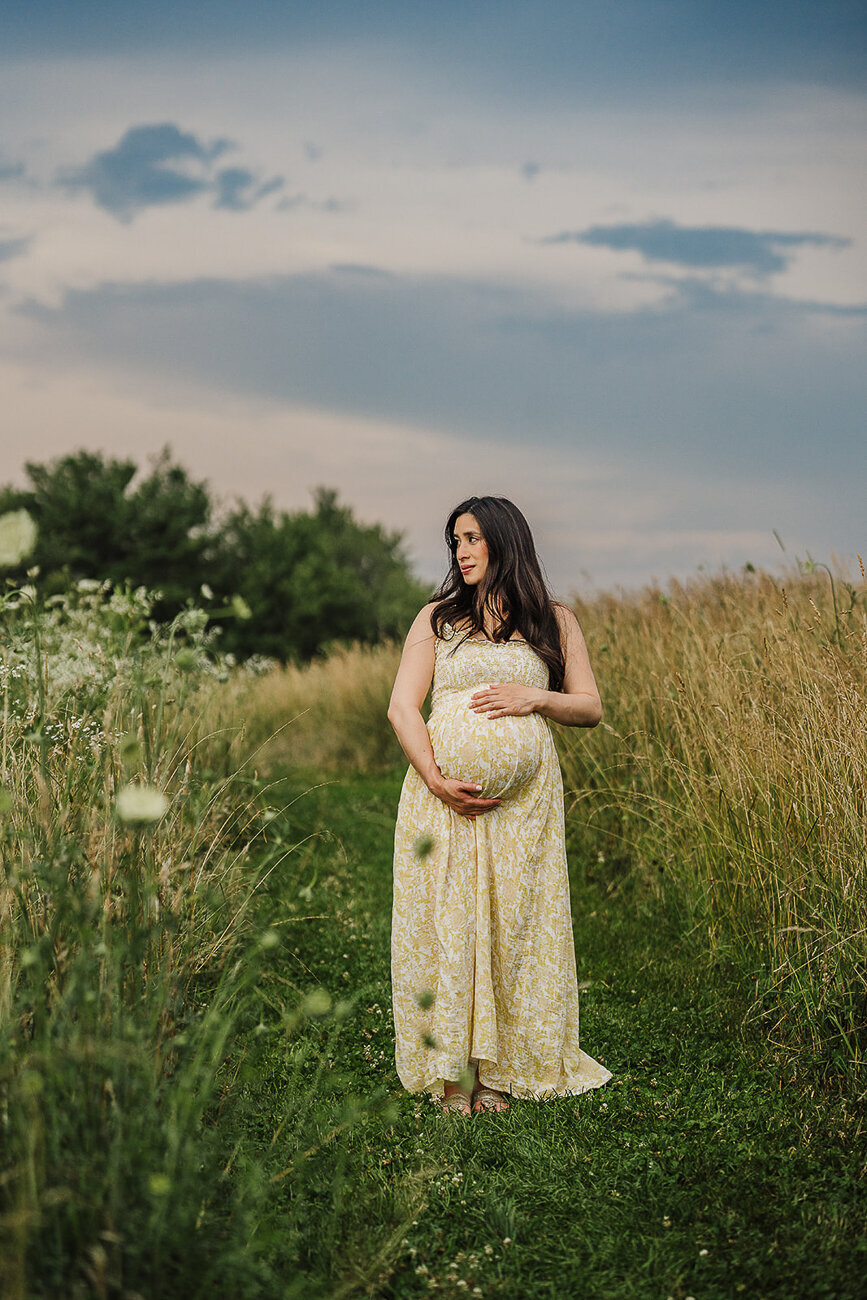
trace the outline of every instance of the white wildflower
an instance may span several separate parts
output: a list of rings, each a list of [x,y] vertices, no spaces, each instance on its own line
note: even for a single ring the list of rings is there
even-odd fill
[[[36,543],[37,531],[34,520],[25,509],[7,512],[0,517],[0,567],[15,567],[33,550]]]
[[[163,792],[156,787],[145,785],[127,785],[119,791],[116,802],[116,812],[121,821],[128,823],[146,824],[156,822],[163,817],[169,806],[169,801]]]
[[[330,1011],[332,1003],[330,994],[322,987],[311,990],[302,1001],[301,1010],[305,1015],[317,1017],[326,1015]]]

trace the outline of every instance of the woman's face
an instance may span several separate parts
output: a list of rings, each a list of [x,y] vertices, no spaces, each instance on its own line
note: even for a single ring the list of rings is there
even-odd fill
[[[478,522],[472,514],[466,512],[456,519],[454,527],[454,537],[456,541],[456,558],[461,570],[464,582],[469,585],[476,585],[482,580],[488,565],[488,547],[482,536]]]

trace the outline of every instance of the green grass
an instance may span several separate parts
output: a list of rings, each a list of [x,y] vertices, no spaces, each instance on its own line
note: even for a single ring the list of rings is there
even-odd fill
[[[228,1064],[224,1129],[270,1191],[250,1239],[263,1295],[312,1297],[366,1294],[404,1300],[419,1296],[678,1298],[832,1297],[841,1300],[863,1296],[867,1262],[863,1119],[841,1091],[830,1091],[817,1066],[770,1045],[757,1022],[745,1026],[753,974],[706,955],[674,896],[657,896],[621,865],[571,859],[578,979],[590,985],[582,995],[582,1044],[614,1072],[609,1085],[581,1097],[544,1103],[516,1102],[506,1116],[442,1117],[430,1100],[403,1093],[394,1071],[389,979],[392,833],[401,773],[340,779],[319,786],[315,774],[291,777],[269,792],[269,803],[287,808],[273,824],[299,847],[283,875],[273,874],[261,908],[283,939],[260,983],[260,1020],[237,1044]],[[315,986],[324,986],[338,1004],[335,1013],[298,1021],[290,1009]],[[291,1167],[281,1168],[280,1145],[291,1132]]]

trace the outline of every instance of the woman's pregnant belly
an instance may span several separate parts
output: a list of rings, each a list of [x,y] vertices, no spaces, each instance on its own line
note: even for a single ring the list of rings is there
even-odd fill
[[[480,686],[470,690],[450,693],[432,714],[428,726],[435,758],[443,776],[481,785],[483,797],[507,799],[519,793],[537,772],[544,759],[549,735],[545,722],[539,715],[513,716],[492,719],[469,708],[470,697]]]

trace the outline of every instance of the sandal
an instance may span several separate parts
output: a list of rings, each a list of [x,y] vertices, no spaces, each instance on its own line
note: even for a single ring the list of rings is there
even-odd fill
[[[492,1113],[500,1113],[508,1109],[510,1105],[508,1097],[500,1091],[482,1086],[475,1090],[473,1097],[472,1114]]]
[[[460,1090],[456,1090],[448,1095],[441,1098],[441,1110],[444,1115],[448,1114],[471,1115],[471,1099],[469,1094]]]

